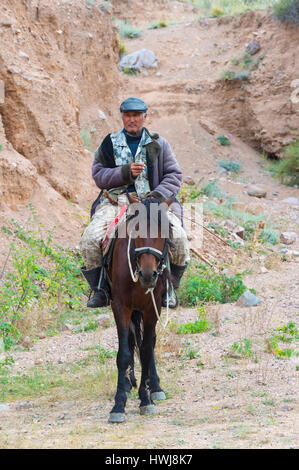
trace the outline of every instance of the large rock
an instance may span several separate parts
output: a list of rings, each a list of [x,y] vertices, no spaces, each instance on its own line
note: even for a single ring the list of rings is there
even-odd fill
[[[243,307],[255,306],[261,303],[260,299],[254,295],[251,291],[248,290],[244,292],[238,300],[237,303],[238,306]]]
[[[157,59],[155,55],[151,50],[146,49],[142,49],[129,54],[124,56],[121,60],[119,65],[121,70],[123,70],[127,68],[132,69],[139,70],[139,71],[143,68],[157,67]]]
[[[262,188],[255,185],[252,185],[248,187],[247,192],[249,196],[251,196],[261,198],[266,197],[266,191]]]
[[[281,243],[283,243],[287,245],[289,245],[295,242],[296,242],[297,238],[297,234],[294,232],[283,232],[282,234],[281,232],[280,239]]]

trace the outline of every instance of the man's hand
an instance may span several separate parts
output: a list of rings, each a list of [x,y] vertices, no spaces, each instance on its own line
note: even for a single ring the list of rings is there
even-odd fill
[[[131,163],[130,166],[131,173],[133,178],[135,178],[142,173],[143,169],[144,169],[145,165],[143,162],[139,162],[137,163]]]

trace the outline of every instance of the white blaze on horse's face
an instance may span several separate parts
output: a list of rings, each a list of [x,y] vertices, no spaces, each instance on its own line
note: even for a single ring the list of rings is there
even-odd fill
[[[156,285],[158,277],[158,260],[154,255],[150,254],[142,254],[139,258],[139,280],[142,287],[147,288],[154,288]]]
[[[165,266],[164,264],[167,252],[167,242],[170,234],[169,221],[166,212],[169,206],[163,204],[151,203],[147,204],[147,208],[144,203],[135,203],[133,213],[135,216],[128,224],[128,232],[132,240],[132,244],[133,254],[140,283],[145,288],[154,288]]]

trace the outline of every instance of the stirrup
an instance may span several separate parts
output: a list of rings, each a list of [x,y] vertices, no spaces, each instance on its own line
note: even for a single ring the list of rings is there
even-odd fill
[[[167,307],[167,296],[168,298],[168,307],[172,309],[175,309],[178,305],[178,298],[176,293],[171,283],[170,285],[170,289],[168,293],[167,290],[166,290],[162,297],[162,307]]]

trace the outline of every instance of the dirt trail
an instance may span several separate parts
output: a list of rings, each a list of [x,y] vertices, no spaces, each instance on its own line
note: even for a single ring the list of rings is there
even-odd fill
[[[265,339],[271,335],[271,329],[295,320],[298,313],[298,261],[294,258],[282,263],[276,247],[273,252],[246,258],[246,262],[227,258],[226,263],[234,271],[249,269],[244,281],[248,288],[254,287],[262,303],[257,307],[241,308],[234,304],[215,305],[207,306],[207,316],[215,328],[204,333],[192,335],[177,335],[174,330],[177,323],[196,320],[197,310],[179,308],[171,314],[171,320],[166,332],[158,331],[157,359],[161,383],[167,394],[167,400],[159,403],[157,416],[145,417],[139,416],[137,395],[133,393],[127,404],[127,422],[117,426],[108,424],[107,420],[112,404],[116,380],[115,358],[107,358],[102,364],[88,355],[98,345],[110,351],[117,349],[117,338],[114,324],[93,332],[76,334],[68,330],[57,336],[41,339],[29,350],[15,353],[14,372],[23,379],[33,368],[40,391],[45,386],[46,392],[33,397],[4,404],[0,408],[0,448],[148,448],[152,449],[211,448],[298,448],[298,359],[295,355],[285,361],[265,352]],[[207,70],[202,61],[196,65],[196,37],[202,44],[202,56],[211,64],[210,50],[215,40],[215,30],[200,28],[198,24],[181,24],[162,29],[147,31],[138,39],[127,41],[129,51],[144,47],[152,48],[158,57],[159,68],[133,77],[125,77],[121,92],[121,96],[137,95],[145,99],[150,107],[148,127],[161,133],[172,144],[185,176],[190,175],[197,181],[203,176],[212,179],[217,176],[217,160],[221,158],[237,159],[243,165],[240,175],[234,179],[228,175],[220,177],[219,184],[226,193],[249,206],[259,205],[281,230],[298,230],[298,206],[281,202],[288,197],[299,197],[298,189],[285,187],[273,180],[264,168],[260,155],[234,135],[230,149],[220,147],[215,138],[218,133],[226,133],[227,129],[219,127],[219,121],[214,123],[205,108],[199,113],[201,103],[200,84],[202,80],[212,80],[210,71],[216,74],[214,64]],[[257,360],[227,356],[232,343],[250,337]],[[245,191],[250,182],[266,187],[267,197],[261,200],[248,196]],[[188,339],[194,351],[199,348],[200,357],[194,359],[182,358]],[[43,380],[56,381],[57,377],[64,378],[64,385],[52,390],[48,382],[43,384]],[[269,268],[266,272],[260,272],[267,260]],[[291,249],[299,250],[298,242]],[[208,105],[205,97],[203,107]]]

